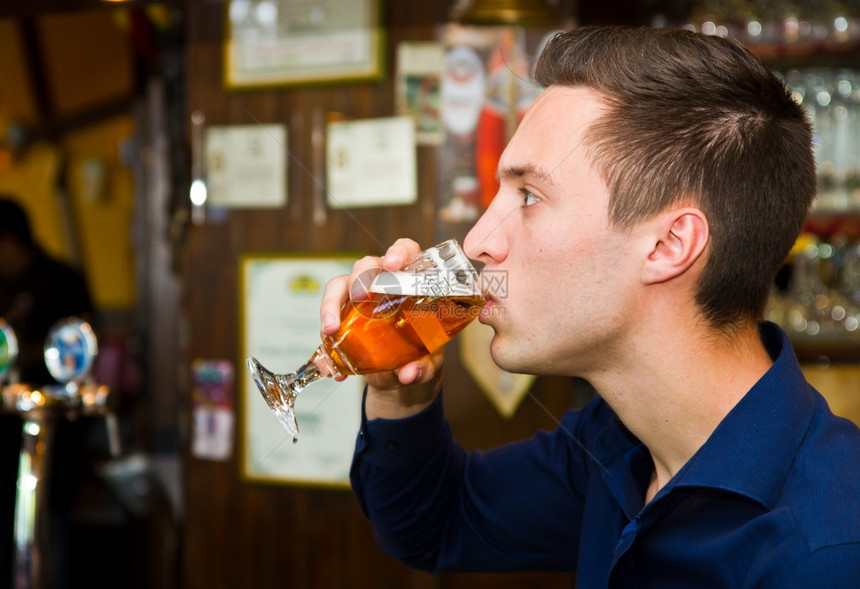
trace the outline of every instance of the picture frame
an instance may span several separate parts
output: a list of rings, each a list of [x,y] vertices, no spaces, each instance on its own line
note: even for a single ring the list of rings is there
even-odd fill
[[[225,12],[224,68],[225,86],[230,89],[251,89],[264,87],[319,84],[377,80],[384,75],[384,33],[380,17],[380,0],[352,0],[346,3],[335,0],[227,0]]]
[[[333,277],[349,273],[360,254],[308,254],[246,253],[241,256],[239,263],[240,355],[236,380],[239,390],[239,425],[241,474],[243,481],[340,489],[349,489],[349,471],[361,417],[361,397],[365,380],[354,375],[341,382],[326,378],[313,384],[299,396],[295,407],[300,431],[297,443],[293,443],[290,435],[277,419],[262,396],[245,366],[246,358],[252,355],[273,372],[290,373],[308,361],[320,343],[319,306],[325,284]]]

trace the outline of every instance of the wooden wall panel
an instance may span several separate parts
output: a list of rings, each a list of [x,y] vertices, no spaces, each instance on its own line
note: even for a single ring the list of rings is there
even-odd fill
[[[435,218],[436,186],[436,155],[433,149],[419,148],[419,202],[412,206],[328,211],[326,223],[313,224],[314,179],[301,166],[310,169],[311,125],[316,109],[350,118],[389,116],[393,111],[393,85],[390,75],[381,82],[325,87],[286,88],[229,93],[222,87],[221,54],[223,6],[220,2],[191,2],[188,15],[189,31],[187,58],[189,111],[201,110],[208,124],[284,123],[289,127],[289,204],[277,210],[231,211],[225,220],[191,227],[185,252],[185,307],[191,326],[189,358],[231,358],[243,369],[238,353],[237,263],[243,252],[260,251],[306,252],[364,251],[378,254],[397,237],[408,236],[429,245],[444,233],[462,237],[465,227],[440,227]],[[327,589],[341,587],[395,588],[572,587],[573,575],[508,575],[454,574],[435,577],[408,569],[383,553],[376,544],[368,524],[351,493],[242,482],[238,461],[210,462],[187,456],[183,586],[189,589],[273,588],[286,586]],[[555,427],[554,417],[582,400],[582,386],[567,379],[540,379],[513,419],[501,419],[458,363],[453,345],[446,371],[446,406],[456,435],[469,448],[488,447],[530,435],[537,429]],[[445,21],[449,10],[446,2],[386,2],[385,11],[388,68],[391,74],[396,44],[402,40],[434,39],[436,25]]]

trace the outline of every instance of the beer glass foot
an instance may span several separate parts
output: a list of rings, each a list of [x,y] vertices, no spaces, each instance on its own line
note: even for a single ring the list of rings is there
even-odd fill
[[[313,361],[309,361],[294,373],[286,374],[274,374],[263,366],[254,358],[247,358],[247,364],[248,368],[257,386],[270,408],[292,437],[294,444],[298,441],[299,429],[294,410],[295,399],[304,387],[323,377]]]

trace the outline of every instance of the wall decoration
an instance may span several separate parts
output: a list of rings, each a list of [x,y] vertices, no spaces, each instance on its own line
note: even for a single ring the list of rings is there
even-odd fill
[[[473,222],[491,202],[498,188],[496,177],[499,158],[525,111],[541,91],[531,82],[531,66],[551,33],[546,30],[508,26],[486,26],[478,27],[450,24],[439,32],[446,51],[441,93],[441,117],[447,134],[440,153],[440,205],[439,216],[445,223]]]
[[[402,205],[414,203],[417,199],[417,162],[414,120],[408,116],[399,116],[328,123],[326,139],[326,165],[328,206],[336,209],[356,207]]]
[[[305,363],[320,343],[319,305],[325,285],[331,278],[351,271],[356,254],[337,256],[292,256],[247,254],[240,260],[240,366],[244,367],[238,377],[241,393],[242,476],[249,481],[306,485],[348,489],[348,475],[360,420],[363,378],[352,376],[341,382],[330,379],[319,381],[301,395],[296,412],[301,429],[298,443],[294,444],[263,398],[245,367],[245,357],[252,356],[271,369],[286,373]]]
[[[215,360],[197,359],[192,362],[192,421],[191,454],[196,458],[217,461],[226,461],[232,456],[235,415],[234,392],[234,365],[229,360],[221,359]]]
[[[376,79],[383,74],[383,32],[380,25],[379,0],[353,0],[349,2],[334,0],[229,0],[227,4],[224,51],[225,86],[236,89],[282,85]]]
[[[411,42],[398,44],[397,59],[396,106],[398,114],[412,116],[416,125],[416,142],[420,145],[439,145],[444,139],[445,132],[440,118],[441,84],[445,50],[441,44],[433,42]]]
[[[253,124],[247,125],[212,126],[207,128],[205,141],[207,204],[212,207],[235,208],[274,208],[283,206],[286,202],[287,150],[287,131],[285,125],[273,124]]]

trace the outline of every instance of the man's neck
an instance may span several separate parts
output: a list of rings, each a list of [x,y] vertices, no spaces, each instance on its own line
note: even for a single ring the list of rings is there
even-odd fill
[[[678,330],[657,342],[642,342],[643,348],[629,356],[640,360],[634,365],[628,362],[624,371],[603,382],[591,382],[630,431],[648,448],[655,465],[655,473],[646,496],[646,503],[677,473],[705,442],[723,419],[770,367],[772,362],[760,339],[757,327],[752,325],[727,341],[690,330]]]

